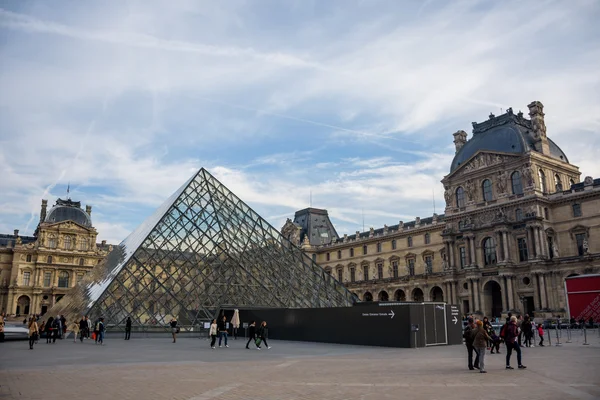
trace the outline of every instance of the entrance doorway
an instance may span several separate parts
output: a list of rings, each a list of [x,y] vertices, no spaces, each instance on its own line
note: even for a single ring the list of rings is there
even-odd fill
[[[440,287],[436,286],[434,286],[431,290],[431,294],[430,292],[431,297],[431,301],[438,302],[443,302],[444,300],[443,291]]]
[[[366,292],[363,297],[363,301],[369,302],[373,301],[373,297],[371,293],[370,292]]]
[[[378,296],[378,300],[381,301],[389,301],[389,296],[387,292],[385,291],[381,291]]]
[[[502,293],[501,286],[495,281],[491,280],[484,285],[483,291],[484,305],[483,310],[488,318],[501,318],[503,309],[502,304]]]
[[[533,296],[528,296],[523,298],[523,303],[524,313],[527,314],[532,318],[534,317],[534,300]]]
[[[41,310],[41,315],[47,314],[46,313],[48,309],[48,306],[46,305],[42,305]]]
[[[463,300],[463,314],[468,314],[470,312],[469,305],[469,301],[467,300]]]
[[[28,315],[30,310],[30,300],[28,296],[24,295],[23,295],[18,298],[17,303],[16,313],[18,316],[22,314],[24,315]]]
[[[423,291],[419,288],[415,288],[412,293],[413,301],[418,302],[423,302],[424,300],[424,296]]]

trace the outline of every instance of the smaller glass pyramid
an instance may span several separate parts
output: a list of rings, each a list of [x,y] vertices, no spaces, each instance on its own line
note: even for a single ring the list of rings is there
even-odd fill
[[[354,301],[354,295],[327,273],[204,169],[200,169],[145,221],[118,246],[66,296],[50,311],[51,315],[62,314],[71,320],[87,314],[93,321],[102,315],[108,327],[124,329],[126,317],[131,317],[134,325],[143,325],[147,329],[167,329],[168,322],[175,316],[183,328],[196,326],[217,317],[221,309],[253,307],[302,308],[351,306]]]

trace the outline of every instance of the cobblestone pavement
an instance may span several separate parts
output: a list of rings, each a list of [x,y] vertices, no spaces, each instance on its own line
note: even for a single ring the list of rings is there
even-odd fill
[[[45,399],[85,398],[106,399],[171,399],[194,400],[223,399],[378,399],[504,399],[516,397],[528,399],[600,399],[600,338],[587,347],[578,341],[558,347],[552,346],[523,349],[523,360],[527,370],[504,370],[504,347],[501,355],[486,355],[487,375],[466,369],[466,351],[464,346],[433,347],[422,349],[401,349],[273,341],[271,350],[245,350],[243,340],[229,340],[230,347],[211,350],[204,339],[180,338],[174,345],[168,338],[134,339],[127,341],[109,336],[104,347],[89,341],[82,343],[65,340],[47,345],[41,341],[32,352],[26,342],[8,342],[0,344],[0,399]]]

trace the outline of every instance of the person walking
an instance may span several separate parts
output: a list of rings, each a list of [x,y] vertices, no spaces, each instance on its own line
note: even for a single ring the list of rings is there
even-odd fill
[[[76,344],[77,337],[79,333],[80,335],[80,329],[79,322],[78,322],[74,320],[72,324],[71,325],[71,330],[73,331],[74,335],[74,341]]]
[[[483,328],[486,332],[490,338],[491,338],[494,331],[493,327],[488,318],[489,317],[484,317],[483,320]],[[491,339],[487,341],[487,350],[491,350],[493,343]]]
[[[86,321],[88,326],[87,333],[87,339],[89,339],[92,331],[92,321],[88,318],[90,317],[86,315],[85,318]]]
[[[31,349],[33,349],[34,342],[37,342],[38,331],[39,327],[38,326],[35,318],[30,318],[28,326],[29,347]]]
[[[544,339],[544,332],[542,324],[538,324],[537,328],[538,334],[540,338],[539,346],[542,347],[544,347],[544,343],[543,345]]]
[[[57,339],[62,332],[62,325],[61,321],[60,316],[56,316],[58,317],[54,318],[52,330],[53,333],[52,338],[52,343],[55,343]]]
[[[63,315],[60,316],[61,324],[61,329],[60,333],[61,333],[60,337],[61,341],[63,338],[66,338],[67,326],[67,322],[65,317]]]
[[[215,349],[215,344],[217,335],[217,331],[218,329],[216,319],[213,319],[211,324],[209,333],[211,338],[211,342],[210,345],[212,349]]]
[[[518,341],[519,334],[519,330],[517,326],[517,317],[512,316],[509,323],[506,327],[505,336],[505,342],[507,350],[506,361],[506,369],[515,369],[509,365],[513,349],[517,353],[518,369],[524,369],[527,367],[522,364],[522,360],[521,351]]]
[[[483,321],[477,320],[476,324],[477,328],[473,330],[472,334],[474,335],[473,346],[477,352],[478,356],[478,361],[480,373],[486,373],[485,368],[485,356],[486,348],[487,344],[491,342],[491,337],[487,334]]]
[[[100,317],[98,319],[94,325],[94,329],[93,334],[95,342],[95,344],[97,344],[99,339]]]
[[[226,316],[223,316],[222,320],[220,321],[218,325],[219,335],[219,347],[222,347],[222,340],[224,337],[224,344],[227,349],[228,347],[228,334],[227,327]]]
[[[132,326],[132,322],[130,317],[127,317],[125,329],[125,340],[130,340],[131,330]]]
[[[175,317],[173,317],[169,323],[171,328],[173,340],[173,343],[176,343],[176,337],[178,330],[177,325],[177,321]]]
[[[53,326],[54,318],[50,316],[45,326],[46,339],[47,341],[46,342],[47,344],[51,343],[53,332]]]
[[[82,316],[81,320],[79,321],[80,341],[83,342],[84,337],[89,337],[88,325],[86,319],[85,321],[85,317]]]
[[[260,350],[260,346],[256,342],[256,325],[255,321],[251,321],[251,322],[248,328],[248,337],[249,337],[248,341],[246,345],[246,349],[249,349],[249,345],[251,341],[256,345],[257,350]]]
[[[266,338],[267,334],[267,322],[263,320],[258,330],[257,336],[264,343],[268,350],[272,348],[268,345]],[[260,349],[260,344],[259,347]]]
[[[103,317],[100,317],[97,324],[97,332],[98,330],[97,339],[97,343],[99,343],[101,345],[105,344],[103,342],[105,330],[104,319]]]
[[[463,332],[463,337],[465,340],[465,344],[467,348],[468,354],[468,366],[469,370],[479,369],[478,360],[477,356],[475,359],[475,363],[473,363],[473,352],[477,353],[473,346],[473,342],[474,338],[473,333],[474,326],[474,322],[472,318],[468,318],[467,325]]]
[[[532,327],[529,315],[526,314],[520,327],[522,334],[524,338],[524,343],[525,347],[530,347],[531,345],[531,339]]]

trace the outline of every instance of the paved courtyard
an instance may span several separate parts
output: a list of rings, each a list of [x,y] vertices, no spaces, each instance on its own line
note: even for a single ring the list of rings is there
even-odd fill
[[[195,338],[180,338],[175,345],[167,338],[133,338],[130,342],[110,336],[104,346],[97,346],[91,340],[80,343],[64,340],[48,346],[43,339],[32,352],[25,341],[0,343],[0,399],[171,399],[194,400],[223,399],[402,399],[505,399],[509,398],[542,399],[600,399],[600,340],[597,333],[588,339],[590,346],[583,346],[581,337],[575,334],[571,344],[524,349],[524,363],[527,370],[504,370],[504,354],[486,356],[488,375],[467,370],[464,346],[433,347],[421,349],[401,349],[274,341],[270,350],[246,350],[244,340],[229,340],[230,348],[210,349],[206,340]]]

